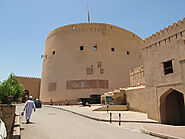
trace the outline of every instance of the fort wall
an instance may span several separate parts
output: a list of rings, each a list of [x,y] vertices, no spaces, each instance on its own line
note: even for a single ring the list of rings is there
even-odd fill
[[[51,100],[56,101],[67,101],[74,102],[77,98],[82,97],[87,97],[91,94],[103,94],[103,93],[116,88],[124,87],[129,85],[129,72],[130,68],[134,68],[142,64],[141,51],[141,47],[143,44],[143,40],[133,33],[115,26],[106,24],[96,23],[84,23],[80,24],[76,24],[64,26],[56,29],[50,33],[49,33],[46,41],[42,72],[41,93],[41,99],[46,102]]]
[[[146,88],[147,96],[146,94],[147,104],[147,112],[150,118],[163,122],[161,118],[161,108],[163,104],[166,104],[166,101],[162,102],[161,99],[163,96],[171,90],[171,92],[175,92],[173,91],[179,92],[185,95],[185,90],[184,83],[185,81],[184,76],[185,68],[184,64],[185,58],[185,17],[181,22],[181,20],[177,23],[172,24],[174,25],[169,26],[163,30],[160,31],[145,39],[144,47],[142,50],[142,54],[144,66],[144,75],[146,84]]]
[[[39,98],[40,98],[40,86],[41,80],[40,78],[28,77],[17,76],[17,77],[19,81],[19,82],[28,93],[29,91],[29,96],[32,96],[34,101],[36,99]]]
[[[177,21],[179,22],[172,24],[174,25],[169,25],[168,27],[163,29],[158,32],[157,32],[151,36],[148,37],[144,39],[145,44],[143,49],[147,49],[153,47],[159,46],[161,45],[165,45],[166,43],[170,43],[175,41],[176,40],[180,38],[185,37],[185,18],[182,20]]]

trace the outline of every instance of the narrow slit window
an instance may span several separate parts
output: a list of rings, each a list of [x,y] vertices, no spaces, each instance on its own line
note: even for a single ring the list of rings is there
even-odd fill
[[[163,62],[164,74],[165,75],[172,73],[173,73],[173,69],[172,60],[165,62]]]
[[[180,32],[181,38],[182,36],[182,32]]]
[[[111,48],[111,51],[115,51],[115,48]]]
[[[55,51],[51,52],[54,54],[55,54]]]
[[[101,61],[98,61],[97,63],[97,67],[100,68],[101,68],[102,64],[101,65]]]
[[[131,52],[127,51],[127,55],[130,55],[130,53]]]

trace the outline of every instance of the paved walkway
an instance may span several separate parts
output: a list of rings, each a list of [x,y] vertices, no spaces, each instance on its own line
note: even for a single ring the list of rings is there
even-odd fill
[[[112,121],[114,122],[118,121],[119,117],[119,113],[121,113],[121,121],[128,122],[148,123],[158,123],[157,121],[153,120],[147,118],[147,114],[137,112],[127,111],[109,111],[107,114],[107,111],[92,111],[95,109],[101,107],[101,105],[97,106],[98,105],[93,105],[90,107],[86,106],[84,107],[80,105],[75,105],[73,106],[50,106],[53,107],[66,110],[77,114],[80,115],[93,119],[101,121],[109,121],[110,119],[110,113],[112,113]]]
[[[92,107],[88,107],[78,106],[74,105],[76,106],[49,106],[47,107],[51,107],[59,109],[62,109],[88,118],[96,120],[101,121],[109,122],[110,118],[110,113],[112,113],[112,116],[113,124],[118,124],[119,113],[121,113],[121,122],[122,120],[121,126],[128,129],[132,130],[136,132],[144,132],[144,133],[159,137],[164,138],[185,139],[185,126],[177,126],[163,125],[158,123],[157,121],[153,120],[147,118],[147,114],[137,112],[125,111],[109,111],[108,113],[105,111],[92,111],[95,109],[100,107],[102,106],[93,105]]]
[[[26,124],[25,117],[23,116],[20,117],[21,131],[21,139],[119,139],[123,138],[128,139],[156,139],[157,137],[152,136],[145,134],[141,132],[136,132],[107,122],[101,122],[94,120],[89,119],[82,116],[76,115],[70,112],[65,112],[67,111],[57,109],[55,108],[44,107],[40,109],[38,109],[32,113],[31,119],[31,123],[30,124]],[[22,112],[23,108],[23,105],[18,105],[16,109],[18,113]]]
[[[163,138],[178,139],[185,139],[185,126],[178,126],[162,125],[146,125],[148,126],[144,126],[142,129],[143,132],[147,134],[154,135],[152,136],[157,136]]]

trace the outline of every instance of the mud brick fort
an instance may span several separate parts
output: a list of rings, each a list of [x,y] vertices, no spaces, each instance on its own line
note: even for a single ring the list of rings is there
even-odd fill
[[[184,100],[185,92],[185,18],[143,40],[135,34],[131,32],[116,26],[108,24],[96,23],[86,23],[67,25],[56,29],[49,33],[46,41],[42,72],[41,83],[39,79],[32,79],[25,77],[19,77],[20,81],[27,91],[27,94],[32,95],[36,98],[40,98],[44,102],[49,102],[49,101],[65,103],[65,100],[74,105],[79,97],[87,97],[91,94],[102,94],[102,96],[110,95],[117,96],[114,100],[114,104],[122,104],[123,99],[129,106],[130,110],[138,111],[147,113],[149,118],[159,121],[162,123],[175,124],[185,124],[185,98]],[[31,91],[33,87],[37,88],[37,91]]]

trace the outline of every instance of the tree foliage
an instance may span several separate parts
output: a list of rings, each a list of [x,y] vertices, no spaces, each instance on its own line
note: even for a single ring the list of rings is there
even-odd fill
[[[13,98],[12,102],[18,102],[20,97],[22,97],[24,93],[24,88],[19,84],[18,79],[13,73],[11,73],[7,80],[6,80],[0,84],[0,99],[1,103],[6,104],[8,103],[8,96],[13,96]]]

